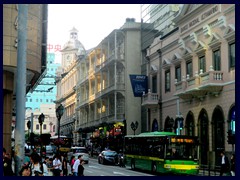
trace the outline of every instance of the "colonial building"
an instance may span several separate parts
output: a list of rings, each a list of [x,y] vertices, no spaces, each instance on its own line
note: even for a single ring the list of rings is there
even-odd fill
[[[45,117],[44,120],[44,122],[42,124],[42,134],[51,134],[51,136],[52,136],[56,135],[57,131],[56,126],[57,128],[57,120],[55,112],[55,104],[51,103],[53,104],[43,104],[38,107],[40,108],[33,109],[35,110],[29,109],[26,110],[25,123],[25,132],[28,133],[29,131],[34,133],[36,135],[40,135],[41,133],[41,127],[38,119],[41,113],[43,113]],[[31,123],[30,129],[28,129],[27,125],[28,121],[31,121],[32,125]],[[27,139],[25,140],[29,142],[29,139]]]
[[[69,40],[64,46],[62,50],[61,49],[62,57],[61,62],[62,66],[57,70],[56,75],[57,90],[56,103],[56,109],[61,103],[64,107],[64,113],[58,125],[59,126],[60,125],[60,133],[69,137],[73,137],[74,126],[76,118],[75,116],[76,100],[76,92],[75,88],[77,83],[77,72],[76,65],[78,58],[79,55],[85,54],[85,49],[84,47],[78,39],[78,30],[74,27],[70,32],[70,36]]]
[[[153,130],[175,131],[178,134],[194,135],[199,137],[200,145],[200,163],[203,165],[217,165],[220,150],[224,150],[228,153],[235,151],[234,145],[228,143],[228,133],[235,135],[235,4],[192,4],[183,6],[173,20],[176,26],[174,30],[164,36],[156,38],[147,51],[149,84],[149,92],[143,96],[142,106],[147,107],[148,111],[149,123]]]
[[[19,24],[18,9],[18,4],[3,4],[3,148],[4,146],[9,153],[11,149],[12,120],[16,119],[15,118],[16,114],[16,86],[17,76],[16,78],[17,70],[17,59],[18,37],[18,27],[26,28],[27,32],[26,63],[27,73],[22,75],[26,77],[26,85],[24,82],[23,86],[26,86],[26,91],[27,93],[30,89],[34,89],[34,86],[39,78],[46,68],[46,56],[47,48],[46,50],[47,32],[47,16],[48,12],[47,5],[43,4],[28,4],[28,11],[27,28],[22,26],[22,24]]]
[[[88,53],[86,58],[79,61],[77,66],[78,80],[76,88],[77,101],[76,106],[76,127],[80,134],[80,139],[82,139],[82,143],[86,145],[91,142],[85,140],[91,139],[92,142],[104,147],[109,145],[116,149],[121,148],[122,136],[126,134],[133,134],[135,130],[131,129],[131,123],[138,123],[138,127],[136,130],[136,134],[141,132],[141,97],[134,97],[129,76],[131,74],[141,74],[141,67],[139,61],[141,58],[141,23],[137,23],[134,19],[128,18],[123,26],[119,29],[115,29],[94,48]],[[114,145],[110,143],[115,143]]]

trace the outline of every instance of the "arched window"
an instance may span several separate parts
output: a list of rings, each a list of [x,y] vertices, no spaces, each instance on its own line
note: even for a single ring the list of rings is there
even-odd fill
[[[156,119],[154,119],[152,125],[152,129],[153,133],[154,131],[158,131],[158,123]]]

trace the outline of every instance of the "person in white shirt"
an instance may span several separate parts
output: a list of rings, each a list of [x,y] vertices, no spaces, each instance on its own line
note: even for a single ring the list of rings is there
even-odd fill
[[[53,161],[53,175],[56,176],[60,176],[61,168],[62,163],[61,162],[58,156],[56,154]]]
[[[73,176],[78,176],[78,167],[82,158],[82,155],[79,155],[77,160],[75,161],[72,169],[73,173]]]
[[[229,169],[229,161],[227,156],[226,156],[224,151],[222,151],[221,154],[221,165],[220,172],[220,176],[223,176],[224,173],[228,173]]]
[[[33,152],[30,156],[30,160],[31,162],[30,167],[32,172],[32,176],[48,176],[48,170],[46,165],[42,163],[41,162],[41,157],[35,152]]]

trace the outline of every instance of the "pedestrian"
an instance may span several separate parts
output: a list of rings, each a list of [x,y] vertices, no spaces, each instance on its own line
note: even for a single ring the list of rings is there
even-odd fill
[[[78,176],[78,167],[82,158],[82,155],[79,155],[77,160],[74,162],[73,168],[72,172],[73,170],[73,176]]]
[[[12,161],[9,154],[7,153],[5,148],[3,148],[3,176],[13,176],[14,174],[12,168]]]
[[[62,162],[62,166],[63,176],[67,176],[68,174],[68,168],[67,163],[68,165],[67,161],[66,154],[64,154]]]
[[[32,172],[30,166],[28,165],[26,165],[22,167],[19,173],[20,176],[32,176]]]
[[[62,172],[61,166],[62,164],[60,160],[59,155],[55,155],[54,157],[53,164],[53,175],[56,176],[60,176],[61,170]]]
[[[227,156],[226,156],[224,151],[223,151],[220,153],[221,157],[221,163],[220,172],[220,176],[223,176],[223,174],[227,174],[229,170],[229,161]]]
[[[75,160],[75,156],[71,156],[70,164],[71,170],[72,173],[73,171],[73,167]]]
[[[34,152],[30,155],[30,159],[31,163],[30,165],[32,176],[48,176],[48,171],[47,167],[43,162],[42,164],[41,158],[42,157],[37,154],[39,153]]]
[[[78,166],[78,176],[84,176],[84,169],[83,164],[85,163],[84,160],[83,161],[81,158],[80,163]]]
[[[30,156],[29,158],[30,154],[30,150],[25,148],[24,162],[24,166],[29,166],[30,162]]]
[[[235,154],[232,154],[230,161],[231,165],[231,168],[230,166],[231,169],[230,168],[231,175],[231,176],[235,176]]]

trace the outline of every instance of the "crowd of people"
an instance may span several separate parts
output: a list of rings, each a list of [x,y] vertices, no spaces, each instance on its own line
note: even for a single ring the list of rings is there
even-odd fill
[[[79,155],[77,160],[75,160],[74,156],[72,156],[71,161],[68,162],[67,158],[67,154],[58,155],[58,154],[54,155],[53,158],[46,157],[45,156],[44,161],[38,153],[34,151],[31,154],[29,150],[25,150],[25,156],[23,160],[23,163],[20,170],[18,175],[15,174],[12,168],[12,160],[9,154],[7,153],[5,148],[3,148],[3,176],[84,176],[84,168],[83,166],[84,162],[81,155]],[[68,172],[68,164],[69,164],[71,168],[71,172]]]
[[[25,155],[24,159],[23,164],[20,171],[19,172],[19,176],[84,176],[84,160],[82,159],[82,155],[79,155],[76,161],[74,156],[71,157],[70,161],[67,160],[67,156],[66,154],[60,155],[54,155],[53,158],[46,157],[43,161],[41,157],[38,153],[34,151],[30,154],[30,151],[25,150]],[[235,176],[235,154],[232,154],[230,161],[229,161],[227,156],[225,154],[223,150],[220,154],[221,154],[220,163],[221,161],[220,176],[222,176],[228,174],[232,176]],[[16,175],[12,169],[12,163],[11,154],[7,153],[5,148],[3,148],[3,176],[12,176]],[[71,168],[71,172],[68,172],[68,162]],[[176,151],[174,148],[172,154],[176,155]]]

